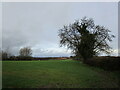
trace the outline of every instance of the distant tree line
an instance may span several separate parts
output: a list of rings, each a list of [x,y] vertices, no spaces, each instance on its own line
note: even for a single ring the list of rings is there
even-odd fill
[[[0,56],[3,61],[23,61],[21,60],[25,61],[36,60],[52,60],[50,59],[55,60],[62,60],[69,59],[69,57],[32,57],[32,49],[29,47],[24,47],[19,50],[19,55],[17,56],[12,55],[9,51],[8,49],[0,51]]]
[[[17,56],[12,55],[9,51],[8,53],[8,50],[2,50],[0,56],[1,56],[3,61],[8,60],[32,60],[32,49],[29,47],[24,47],[19,50],[19,55]]]

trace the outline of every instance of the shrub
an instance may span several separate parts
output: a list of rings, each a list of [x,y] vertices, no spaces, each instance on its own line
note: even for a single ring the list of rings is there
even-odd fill
[[[119,67],[120,63],[120,57],[111,57],[105,56],[107,57],[95,57],[91,59],[87,60],[86,64],[98,67],[103,68],[105,70],[120,70],[120,65]]]

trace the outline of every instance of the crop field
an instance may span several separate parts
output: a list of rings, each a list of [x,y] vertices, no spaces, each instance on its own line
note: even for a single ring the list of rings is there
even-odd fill
[[[2,72],[2,84],[3,88],[118,88],[119,86],[119,79],[118,74],[120,74],[116,71],[111,71],[113,72],[107,71],[103,71],[105,70],[95,67],[93,67],[86,65],[79,61],[69,60],[43,60],[39,61],[3,61],[2,63],[2,67],[3,71]]]

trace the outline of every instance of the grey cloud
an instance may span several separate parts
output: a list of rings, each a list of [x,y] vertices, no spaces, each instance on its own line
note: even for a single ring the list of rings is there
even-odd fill
[[[35,53],[34,52],[35,55],[33,56],[38,56],[45,57],[43,56],[52,57],[57,56],[61,57],[73,55],[71,53],[71,51],[66,51],[65,49],[61,50],[59,49],[61,48],[52,49],[48,49],[50,48],[46,49],[48,48],[44,49],[34,49],[33,53],[34,51]]]
[[[67,9],[63,2],[63,4],[54,5],[56,4],[52,3],[54,4],[46,3],[3,3],[3,26],[2,41],[3,49],[10,47],[11,48],[11,52],[15,54],[16,53],[18,53],[19,48],[25,46],[29,46],[33,47],[37,44],[44,45],[46,45],[50,43],[58,43],[58,36],[57,37],[58,28],[55,28],[55,26],[59,26],[60,22],[61,23],[64,21],[58,18],[67,18],[66,13],[65,15],[61,14],[64,13]],[[59,25],[58,22],[58,20],[59,21]],[[56,7],[58,8],[53,8]],[[56,14],[58,15],[53,15]]]

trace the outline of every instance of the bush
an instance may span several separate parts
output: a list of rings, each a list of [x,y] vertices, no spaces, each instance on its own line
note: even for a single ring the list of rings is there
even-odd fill
[[[83,58],[79,56],[70,56],[70,58],[74,60],[83,61]]]
[[[8,58],[2,58],[3,61],[28,61],[34,59],[32,57],[28,56],[12,56]]]
[[[111,57],[105,56],[107,57],[95,57],[86,61],[86,64],[98,67],[103,68],[105,70],[120,70],[120,65],[119,67],[120,63],[120,57]]]
[[[20,61],[25,60],[23,61],[28,61],[34,59],[30,56],[19,56],[14,60],[19,60]]]

